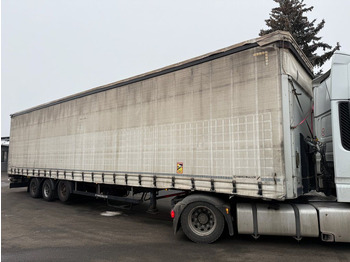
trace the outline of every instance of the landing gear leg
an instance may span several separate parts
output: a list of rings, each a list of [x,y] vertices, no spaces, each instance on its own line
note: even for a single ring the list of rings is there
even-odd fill
[[[158,209],[157,208],[156,197],[157,191],[153,189],[153,190],[150,191],[150,205],[147,211],[147,212],[151,214],[155,214],[159,213]]]

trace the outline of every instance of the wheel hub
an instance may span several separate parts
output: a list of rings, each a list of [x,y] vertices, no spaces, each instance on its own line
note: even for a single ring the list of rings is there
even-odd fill
[[[200,215],[199,213],[198,220],[202,225],[203,225],[208,223],[209,219],[207,215],[203,213],[201,213]]]
[[[66,187],[64,184],[61,186],[61,190],[60,190],[62,194],[62,195],[66,195],[66,190],[67,192]]]
[[[215,230],[216,226],[216,218],[212,210],[209,208],[205,206],[200,206],[192,209],[189,214],[188,219],[189,225],[192,231],[196,234],[200,236],[205,236],[210,234]]]
[[[35,193],[37,189],[37,186],[34,184],[32,184],[31,189],[33,193]]]
[[[45,185],[44,189],[44,193],[45,197],[48,197],[49,195],[49,186],[47,185]]]

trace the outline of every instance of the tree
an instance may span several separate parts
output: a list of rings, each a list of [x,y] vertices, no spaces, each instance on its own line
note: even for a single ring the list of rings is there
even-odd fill
[[[341,49],[338,42],[334,48],[328,44],[320,41],[322,37],[316,36],[325,25],[325,20],[323,19],[319,24],[315,25],[316,19],[315,19],[310,22],[305,15],[305,13],[312,11],[314,7],[306,7],[303,0],[273,0],[280,5],[275,8],[273,8],[270,14],[270,18],[265,21],[269,29],[260,31],[260,36],[270,33],[277,30],[281,30],[290,32],[307,57],[314,66],[320,67],[332,56],[335,51]],[[325,52],[319,56],[316,52],[320,48]]]

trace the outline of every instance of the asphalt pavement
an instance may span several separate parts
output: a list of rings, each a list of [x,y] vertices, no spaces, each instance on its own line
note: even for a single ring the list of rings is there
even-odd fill
[[[188,240],[181,230],[177,235],[173,236],[172,221],[169,214],[170,210],[170,199],[165,199],[158,201],[159,214],[153,215],[147,213],[148,203],[146,202],[130,210],[109,206],[105,201],[88,198],[78,198],[70,204],[64,204],[57,200],[53,202],[47,202],[41,199],[34,199],[30,197],[25,188],[10,189],[6,174],[2,174],[1,199],[1,261],[93,261],[97,262],[116,261],[242,261],[309,261],[350,261],[350,244],[344,243],[325,243],[316,238],[304,238],[299,242],[289,237],[277,237],[263,236],[256,240],[249,236],[238,236],[230,237],[226,235],[213,244],[208,245],[196,244]]]

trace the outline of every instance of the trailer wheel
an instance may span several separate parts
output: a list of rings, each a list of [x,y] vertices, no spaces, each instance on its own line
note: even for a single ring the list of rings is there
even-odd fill
[[[197,243],[211,243],[217,240],[222,234],[225,226],[224,221],[224,217],[217,208],[210,204],[206,202],[195,202],[186,206],[181,216],[181,224],[184,232],[187,237],[191,240]]]
[[[54,183],[51,179],[47,179],[43,182],[42,189],[42,195],[44,200],[49,201],[49,202],[54,200],[55,196],[55,187]]]
[[[67,202],[71,199],[72,193],[72,183],[68,181],[60,181],[58,185],[57,191],[59,200],[62,202]]]
[[[42,188],[41,181],[37,178],[33,178],[30,180],[29,187],[29,192],[31,197],[34,198],[41,198],[42,196],[42,191],[41,186]]]

